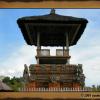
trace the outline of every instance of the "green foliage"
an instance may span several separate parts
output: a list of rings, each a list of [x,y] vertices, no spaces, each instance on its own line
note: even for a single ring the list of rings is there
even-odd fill
[[[21,76],[20,78],[14,77],[10,79],[10,77],[5,77],[3,80],[3,82],[10,86],[14,91],[18,91],[19,88],[23,87],[23,78]]]
[[[100,85],[97,86],[97,91],[99,91],[100,93]]]
[[[9,84],[10,82],[10,77],[5,77],[3,80],[4,83]]]
[[[3,79],[3,82],[10,86],[14,91],[18,91],[18,89],[24,86],[24,81],[23,77],[17,78],[19,77],[12,77],[14,78],[6,77]],[[93,87],[88,87],[88,88],[93,90],[91,91],[100,91],[100,85],[97,86],[93,85],[91,86]]]
[[[97,92],[95,91],[100,91],[100,85],[94,86],[96,85],[92,85],[92,91]]]
[[[94,92],[100,92],[100,85],[94,86],[96,85],[92,85],[92,87],[85,87]]]

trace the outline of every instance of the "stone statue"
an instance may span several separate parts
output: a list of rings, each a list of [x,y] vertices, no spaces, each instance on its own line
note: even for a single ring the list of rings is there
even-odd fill
[[[25,63],[24,68],[23,76],[25,83],[28,83],[30,79],[29,74],[28,68],[26,64]]]

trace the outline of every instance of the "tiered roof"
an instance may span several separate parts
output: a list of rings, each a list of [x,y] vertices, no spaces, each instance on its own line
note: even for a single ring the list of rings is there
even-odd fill
[[[66,44],[66,35],[64,34],[68,34],[69,40],[69,46],[71,46],[75,45],[80,38],[83,33],[87,23],[89,22],[86,19],[82,18],[78,18],[70,16],[65,16],[56,14],[55,11],[51,11],[51,13],[46,15],[39,16],[35,16],[23,17],[18,19],[17,22],[21,30],[25,40],[29,45],[33,45],[37,46],[37,34],[39,31],[40,35],[40,45],[43,46],[65,46]]]

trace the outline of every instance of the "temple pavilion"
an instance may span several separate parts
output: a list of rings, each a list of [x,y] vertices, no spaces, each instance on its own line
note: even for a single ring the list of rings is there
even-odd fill
[[[82,18],[78,18],[70,16],[65,16],[56,14],[54,9],[52,9],[50,13],[50,14],[38,16],[32,16],[19,18],[17,21],[19,27],[27,44],[32,46],[33,45],[37,47],[37,54],[36,56],[37,64],[31,64],[30,66],[24,65],[25,67],[23,74],[24,79],[26,84],[26,87],[39,88],[62,88],[66,87],[69,88],[73,88],[84,87],[85,83],[85,76],[83,73],[82,64],[76,64],[78,65],[72,64],[70,64],[70,60],[71,56],[69,54],[69,47],[72,46],[76,45],[77,43],[84,31],[88,22],[86,19]],[[63,49],[56,49],[56,54],[55,56],[50,54],[50,49],[44,49],[41,47],[49,47],[47,46],[54,47],[60,47]]]

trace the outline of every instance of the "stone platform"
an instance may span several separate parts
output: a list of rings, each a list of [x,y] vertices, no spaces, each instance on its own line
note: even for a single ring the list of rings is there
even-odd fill
[[[82,66],[81,64],[76,65],[72,64],[74,65],[70,64],[67,65],[63,64],[31,64],[30,66],[25,69],[24,70],[24,75],[23,73],[24,78],[27,82],[27,84],[26,84],[29,89],[29,87],[34,88],[43,88],[41,87],[48,88],[62,88],[66,87],[70,88],[74,88],[78,87],[76,88],[83,87],[84,85],[84,83],[85,77],[83,73]]]

